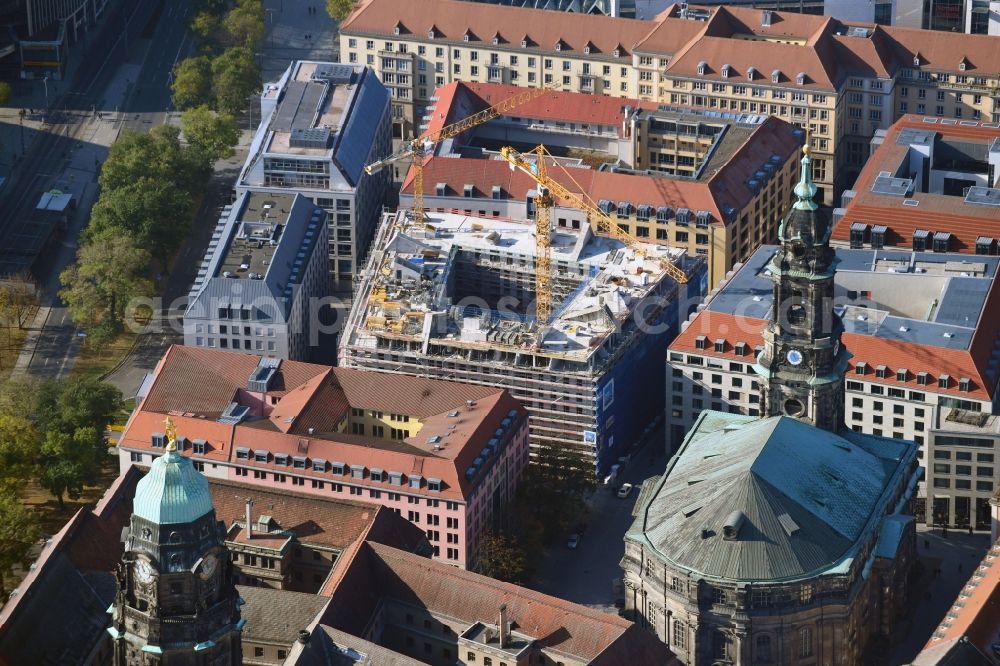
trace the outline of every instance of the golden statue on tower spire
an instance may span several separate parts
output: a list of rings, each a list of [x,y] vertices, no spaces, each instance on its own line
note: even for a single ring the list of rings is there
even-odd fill
[[[165,435],[167,440],[166,451],[168,452],[172,452],[176,451],[176,429],[173,421],[169,416],[164,419],[165,429]]]

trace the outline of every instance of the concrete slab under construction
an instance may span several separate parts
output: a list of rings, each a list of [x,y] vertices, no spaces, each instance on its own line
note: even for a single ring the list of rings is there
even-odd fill
[[[507,387],[531,412],[531,444],[569,447],[594,457],[597,472],[601,475],[663,410],[663,392],[658,370],[681,321],[706,292],[707,280],[704,260],[662,246],[648,245],[641,254],[615,240],[594,235],[589,228],[554,230],[551,244],[553,314],[544,326],[534,317],[536,240],[534,222],[431,212],[425,225],[410,224],[406,213],[387,214],[375,243],[341,341],[340,358],[343,366]],[[690,275],[689,283],[681,286],[666,276],[661,262],[672,262]]]

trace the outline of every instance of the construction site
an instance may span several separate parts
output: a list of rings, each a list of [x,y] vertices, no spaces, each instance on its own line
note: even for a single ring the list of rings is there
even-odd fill
[[[569,447],[593,457],[598,475],[602,475],[664,410],[662,372],[666,348],[677,332],[679,323],[702,298],[707,284],[705,260],[665,246],[638,244],[596,233],[589,225],[581,229],[553,229],[543,250],[550,275],[545,287],[548,316],[538,318],[539,247],[536,222],[428,212],[417,225],[408,210],[386,215],[370,254],[339,348],[340,365],[508,388],[530,411],[531,445]],[[680,269],[687,278],[683,284],[670,276]]]

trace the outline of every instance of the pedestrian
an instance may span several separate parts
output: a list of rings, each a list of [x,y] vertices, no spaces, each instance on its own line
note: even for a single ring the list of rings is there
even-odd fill
[[[970,525],[969,524],[968,531],[970,537],[973,536],[974,532],[973,527]]]

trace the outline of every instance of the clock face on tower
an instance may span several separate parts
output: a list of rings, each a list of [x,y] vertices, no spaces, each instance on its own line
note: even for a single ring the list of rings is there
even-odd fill
[[[205,556],[202,562],[200,574],[202,579],[208,579],[215,571],[218,564],[218,560],[215,554],[210,554]]]
[[[787,352],[786,357],[787,361],[792,365],[797,366],[801,364],[803,360],[803,355],[798,349],[792,349]]]
[[[149,583],[155,575],[155,572],[151,564],[146,559],[139,559],[135,566],[135,573],[137,580],[141,583]]]

